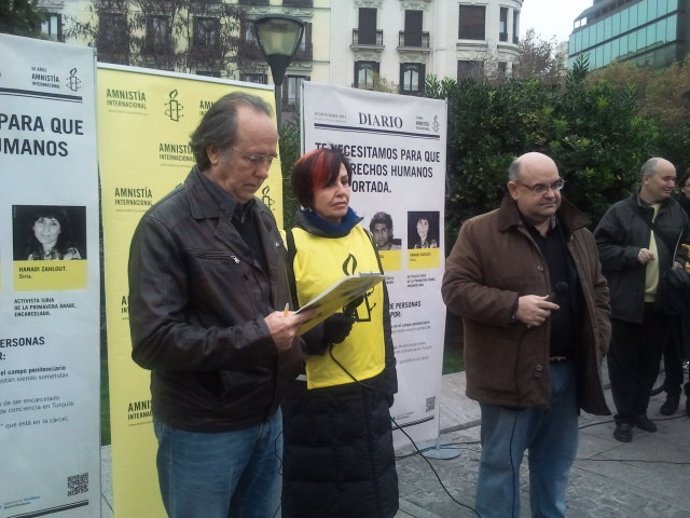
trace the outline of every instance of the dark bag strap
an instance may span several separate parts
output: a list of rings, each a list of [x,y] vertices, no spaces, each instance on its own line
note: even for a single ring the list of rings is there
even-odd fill
[[[294,309],[298,309],[298,301],[295,276],[294,271],[294,260],[296,253],[296,247],[293,234],[292,229],[286,229],[286,240],[288,255],[287,260],[288,280]]]

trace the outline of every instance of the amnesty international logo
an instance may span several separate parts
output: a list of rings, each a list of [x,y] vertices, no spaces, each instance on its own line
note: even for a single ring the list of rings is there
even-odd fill
[[[166,108],[165,113],[167,117],[171,120],[175,122],[179,122],[183,115],[184,106],[177,100],[178,93],[177,88],[169,92],[169,100],[165,104]]]
[[[272,211],[276,210],[274,208],[276,202],[270,191],[270,186],[265,186],[261,191],[261,201]]]
[[[67,88],[75,93],[81,89],[82,81],[77,76],[77,67],[70,69],[68,78],[66,84]]]

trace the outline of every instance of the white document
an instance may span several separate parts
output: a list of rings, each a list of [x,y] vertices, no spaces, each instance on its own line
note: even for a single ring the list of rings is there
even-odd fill
[[[345,277],[315,297],[299,309],[297,313],[304,312],[310,310],[315,310],[314,315],[304,322],[300,328],[299,335],[303,334],[325,320],[333,314],[341,310],[346,305],[364,294],[384,279],[384,275],[379,273],[358,273],[360,274]]]

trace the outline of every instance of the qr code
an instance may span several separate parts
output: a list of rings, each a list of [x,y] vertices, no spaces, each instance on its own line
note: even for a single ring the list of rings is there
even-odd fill
[[[426,411],[429,412],[434,410],[435,408],[436,397],[435,396],[431,396],[426,399]]]
[[[73,496],[82,493],[88,492],[89,488],[89,473],[80,474],[67,477],[67,496]]]

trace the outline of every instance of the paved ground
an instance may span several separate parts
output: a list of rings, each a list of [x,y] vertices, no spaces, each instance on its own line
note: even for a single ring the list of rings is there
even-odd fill
[[[579,456],[572,471],[568,495],[568,518],[690,518],[690,419],[684,413],[684,397],[677,415],[667,418],[659,415],[658,410],[664,395],[653,397],[648,416],[657,423],[660,431],[652,434],[635,429],[633,442],[625,444],[612,439],[613,419],[582,415]],[[448,453],[457,454],[455,458],[447,460],[428,459],[412,452],[411,447],[399,451],[398,469],[401,495],[400,511],[395,518],[460,518],[478,516],[469,506],[473,504],[479,457],[479,408],[464,396],[464,372],[444,376],[441,401],[441,435],[438,442],[419,446],[431,449],[428,455],[438,457]],[[110,448],[102,448],[103,467],[103,518],[112,518],[110,491]],[[529,517],[527,470],[523,465],[522,486],[522,516]],[[444,485],[457,503],[447,494],[426,460],[433,466]]]
[[[690,419],[683,413],[685,398],[681,402],[681,408],[674,416],[664,417],[657,413],[663,399],[663,394],[653,398],[648,415],[660,427],[657,433],[646,433],[635,428],[633,442],[626,444],[613,440],[614,420],[585,414],[580,418],[581,428],[579,455],[571,474],[568,496],[568,518],[690,518]],[[451,460],[429,460],[450,493],[459,503],[454,502],[443,489],[425,460],[419,454],[401,458],[398,463],[402,507],[396,518],[441,518],[478,516],[473,510],[462,506],[473,505],[478,470],[479,448],[479,407],[464,396],[464,372],[444,376],[441,406],[441,437],[437,447],[442,453],[453,451],[459,455]],[[522,475],[522,516],[529,517],[527,470],[525,464]],[[610,409],[614,405],[607,390]]]

